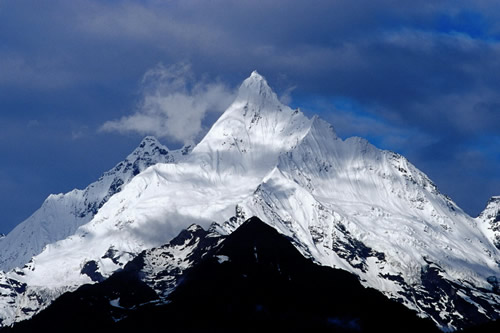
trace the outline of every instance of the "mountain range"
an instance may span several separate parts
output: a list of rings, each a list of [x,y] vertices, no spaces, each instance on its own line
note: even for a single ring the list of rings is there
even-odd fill
[[[238,323],[228,317],[257,325],[292,325],[299,315],[320,330],[371,331],[375,329],[395,330],[403,318],[414,327],[426,327],[431,320],[442,331],[451,331],[497,320],[500,315],[500,197],[493,197],[478,218],[472,218],[440,191],[426,175],[397,153],[378,149],[362,138],[340,139],[331,125],[317,117],[309,118],[281,103],[264,78],[254,71],[241,85],[235,100],[196,146],[170,151],[152,137],[147,137],[133,153],[87,188],[49,197],[39,210],[0,241],[0,326],[29,327],[30,323],[54,323],[53,316],[72,304],[87,314],[92,310],[88,299],[97,300],[104,325],[136,324],[148,313],[170,318],[173,327],[180,324],[182,309],[192,307],[198,317],[213,302],[218,305],[207,312],[212,316],[220,315],[215,326],[228,331]],[[267,235],[274,240],[266,243],[264,266],[250,264],[258,261],[259,250],[249,256],[248,248],[240,255],[234,243],[259,242]],[[250,285],[249,290],[276,290],[275,297],[263,297],[262,304],[243,288]],[[280,272],[282,265],[285,271],[298,284],[286,282]],[[238,295],[221,302],[215,295]],[[242,278],[247,266],[252,276],[248,281]],[[386,308],[398,315],[389,316],[379,310]],[[384,317],[385,326],[380,326],[374,318]],[[299,296],[295,301],[286,301],[295,291]],[[356,312],[362,298],[367,305]],[[214,269],[219,275],[209,276]]]

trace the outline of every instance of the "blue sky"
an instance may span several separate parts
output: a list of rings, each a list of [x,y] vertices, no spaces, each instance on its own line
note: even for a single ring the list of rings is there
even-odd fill
[[[496,1],[366,1],[222,1],[161,1],[157,0],[143,1],[53,1],[0,0],[0,223],[0,232],[7,232],[37,209],[48,195],[85,187],[131,152],[146,134],[157,134],[168,147],[175,148],[199,139],[218,116],[240,82],[256,69],[264,76],[283,99],[311,115],[316,113],[332,123],[342,138],[354,135],[365,137],[379,147],[401,153],[422,170],[447,194],[471,215],[477,215],[491,195],[500,195],[500,4]],[[127,125],[127,118],[141,116],[141,127]],[[187,131],[175,131],[187,123],[192,124]],[[182,105],[190,112],[177,112]]]

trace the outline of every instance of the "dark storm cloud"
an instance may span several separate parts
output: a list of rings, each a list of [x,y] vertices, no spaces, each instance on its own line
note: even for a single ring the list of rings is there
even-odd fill
[[[2,154],[8,150],[9,159],[0,170],[16,170],[15,166],[31,149],[41,152],[39,159],[60,158],[59,165],[68,165],[67,170],[33,169],[44,177],[67,175],[59,183],[68,183],[58,191],[88,183],[126,154],[140,138],[130,135],[123,138],[96,131],[107,121],[131,117],[143,97],[140,81],[144,74],[162,63],[167,67],[172,64],[189,63],[194,76],[209,82],[221,82],[227,87],[235,87],[254,69],[259,70],[286,100],[331,120],[340,134],[367,136],[383,148],[396,150],[408,156],[469,212],[476,214],[481,207],[470,198],[469,193],[486,202],[488,195],[500,194],[498,169],[500,165],[497,146],[486,142],[498,142],[500,105],[500,4],[495,1],[398,1],[394,0],[318,1],[277,0],[273,1],[203,1],[199,0],[169,1],[61,1],[0,1],[0,106],[4,123],[11,121],[23,125],[3,136]],[[75,174],[68,171],[86,150],[104,157],[87,165],[88,179],[74,184]],[[77,154],[64,147],[55,155],[46,147],[64,143],[82,154]],[[7,148],[21,141],[26,151],[16,153]],[[40,187],[31,191],[42,193],[38,205],[48,193]],[[349,101],[355,108],[344,108],[339,101]],[[37,123],[45,126],[22,130]],[[461,185],[456,187],[455,177],[460,177]]]
[[[436,109],[444,110],[445,116],[432,124],[442,125],[449,117],[450,104],[465,96],[464,112],[457,109],[458,116],[452,127],[463,130],[470,124],[465,114],[471,108],[482,109],[480,105],[488,105],[490,109],[498,105],[497,94],[500,82],[497,74],[500,68],[500,44],[485,31],[477,38],[469,37],[467,29],[477,34],[473,23],[459,26],[465,12],[482,10],[475,21],[494,21],[488,15],[488,2],[481,2],[469,8],[457,9],[457,2],[438,5],[433,1],[423,1],[411,7],[407,1],[317,1],[313,3],[298,1],[178,1],[122,1],[104,2],[94,1],[50,2],[54,8],[41,10],[43,15],[34,14],[33,2],[21,2],[26,4],[25,10],[18,10],[33,28],[24,27],[19,18],[12,18],[6,23],[18,38],[9,38],[21,44],[21,49],[7,50],[0,53],[5,70],[1,80],[31,84],[47,87],[81,82],[112,81],[121,78],[130,79],[130,71],[137,79],[158,63],[176,63],[183,59],[193,64],[195,71],[223,77],[235,84],[256,67],[271,79],[281,74],[287,75],[290,85],[297,85],[297,91],[350,97],[377,112],[385,112],[386,116],[416,122],[427,122],[436,115]],[[480,123],[490,124],[489,115],[494,112],[482,112]],[[480,23],[482,31],[488,29],[488,23]],[[2,11],[7,16],[8,8]]]

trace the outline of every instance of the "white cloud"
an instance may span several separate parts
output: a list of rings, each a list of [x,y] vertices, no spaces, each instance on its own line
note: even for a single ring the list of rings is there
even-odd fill
[[[135,113],[116,120],[108,121],[101,126],[101,131],[114,131],[122,133],[135,132],[145,135],[153,135],[185,143],[192,143],[203,130],[203,120],[209,112],[222,112],[227,108],[234,98],[234,91],[223,84],[215,81],[211,82],[204,80],[196,81],[189,65],[183,64],[178,64],[167,67],[160,64],[144,74],[142,82],[142,97]]]
[[[298,86],[294,85],[285,89],[285,90],[281,95],[279,98],[282,103],[286,105],[290,105],[292,102],[292,93],[297,87]]]

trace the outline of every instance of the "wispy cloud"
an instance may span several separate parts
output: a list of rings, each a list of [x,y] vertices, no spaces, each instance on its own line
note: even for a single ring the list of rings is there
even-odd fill
[[[209,112],[219,113],[224,111],[234,99],[234,90],[229,88],[223,83],[206,79],[196,80],[188,64],[178,64],[167,67],[160,64],[147,71],[142,80],[142,97],[135,113],[116,120],[108,121],[101,126],[101,131],[114,131],[122,133],[129,132],[135,132],[146,135],[150,134],[185,143],[193,143],[203,129],[203,120]]]
[[[281,94],[279,98],[282,103],[286,105],[290,105],[292,101],[292,93],[297,87],[298,86],[294,85],[286,88]]]

